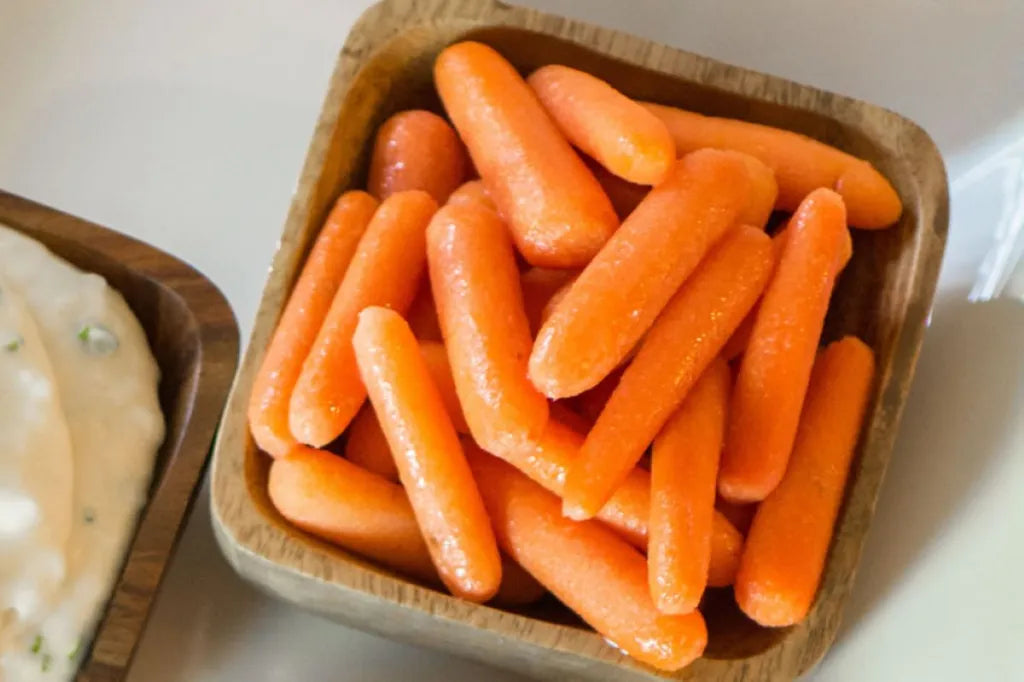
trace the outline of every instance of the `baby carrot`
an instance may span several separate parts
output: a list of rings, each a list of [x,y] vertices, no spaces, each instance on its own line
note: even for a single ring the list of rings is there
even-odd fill
[[[565,66],[552,64],[539,68],[526,80],[547,111],[571,143],[619,177],[637,184],[654,185],[665,179],[676,158],[675,144],[665,124],[655,115],[602,80],[587,73]]]
[[[720,358],[710,365],[654,440],[651,467],[651,512],[649,530],[648,561],[650,589],[655,604],[662,613],[687,613],[697,608],[708,582],[713,526],[716,479],[731,378],[728,366]]]
[[[507,229],[495,213],[478,205],[446,205],[439,210],[427,229],[429,271],[435,301],[460,403],[471,432],[479,444],[492,451],[512,446],[539,433],[547,419],[547,402],[526,377],[526,365],[531,343],[529,324],[524,311],[519,275]]]
[[[360,373],[391,449],[404,487],[441,579],[454,595],[475,601],[486,601],[495,595],[501,581],[501,562],[488,518],[452,423],[409,327],[400,314],[385,308],[372,306],[362,310],[352,341]]]
[[[795,624],[804,618],[812,605],[820,580],[869,396],[874,374],[874,359],[871,349],[855,337],[847,337],[826,347],[816,362],[792,455],[785,475],[779,485],[759,506],[747,539],[735,585],[737,601],[743,611],[755,621],[766,626],[785,626]]]
[[[290,401],[289,420],[291,432],[298,441],[313,446],[324,446],[342,433],[365,400],[366,392],[359,377],[351,342],[359,311],[370,305],[383,305],[404,313],[412,301],[425,266],[425,228],[436,208],[436,203],[427,193],[413,190],[392,195],[380,205],[365,232],[316,338],[304,362]]]
[[[609,199],[514,67],[489,46],[474,42],[461,42],[444,49],[434,65],[435,84],[448,114],[465,143],[493,202],[508,223],[518,249],[532,265],[551,267],[580,267],[594,256],[619,224]]]
[[[466,434],[470,433],[456,390],[454,379],[449,362],[448,354],[442,342],[421,341],[419,345],[423,360],[440,394],[443,403],[456,431],[461,434]]]
[[[530,380],[551,399],[576,395],[594,386],[625,358],[679,287],[715,243],[731,228],[754,216],[763,222],[768,217],[774,196],[764,188],[773,184],[770,171],[751,157],[732,152],[701,150],[681,159],[668,179],[650,192],[582,273],[538,333],[529,362]]]
[[[742,151],[758,158],[774,171],[778,184],[778,209],[794,211],[807,194],[820,187],[835,189],[846,203],[850,225],[867,229],[884,228],[896,222],[902,213],[901,199],[886,178],[867,162],[810,138],[793,132],[739,120],[711,117],[671,107],[653,104],[644,105],[666,124],[674,139],[679,155],[707,147]]]
[[[740,356],[746,350],[760,306],[760,301],[758,301],[744,319],[727,342],[722,351],[722,357],[730,361]],[[784,228],[771,238],[775,255],[775,264],[779,261],[788,239],[788,231]]]
[[[503,550],[559,599],[608,640],[636,659],[662,670],[679,670],[703,652],[707,637],[705,623],[699,612],[682,615],[665,615],[658,612],[651,599],[646,580],[646,562],[642,554],[601,524],[593,522],[572,522],[561,515],[558,499],[505,463],[480,451],[471,451],[469,460]]]
[[[420,286],[416,295],[409,307],[405,316],[416,338],[422,341],[442,341],[442,336],[431,291],[429,281],[425,281]]]
[[[421,190],[430,194],[438,204],[443,204],[449,196],[465,179],[468,163],[466,150],[451,126],[440,116],[426,110],[409,110],[397,113],[384,122],[378,130],[371,158],[367,184],[370,193],[382,200],[399,191]]]
[[[296,443],[288,425],[288,406],[304,360],[314,341],[361,238],[377,206],[377,202],[364,191],[350,191],[341,195],[330,212],[311,250],[269,344],[261,366],[254,381],[248,408],[249,428],[258,447],[274,457],[285,455]]]
[[[451,204],[468,203],[479,203],[493,210],[497,210],[481,180],[478,179],[465,182],[448,197],[447,203]]]
[[[556,308],[568,293],[572,286],[574,280],[568,282],[554,292],[541,311],[538,327],[542,327],[545,322],[550,318]]]
[[[842,199],[830,189],[820,189],[811,193],[801,205],[788,227],[789,236],[772,279],[765,292],[747,349],[743,356],[732,398],[729,423],[719,478],[719,492],[725,499],[735,502],[752,502],[764,499],[778,483],[785,471],[830,297],[848,233]]]
[[[757,508],[757,503],[740,504],[729,502],[720,497],[716,499],[715,508],[742,534],[746,534],[749,528]]]
[[[372,405],[366,404],[353,420],[347,431],[347,437],[343,456],[353,464],[395,483],[399,480],[398,470],[389,445],[380,425]]]
[[[530,325],[531,332],[535,333],[540,328],[542,313],[554,294],[561,289],[577,275],[579,271],[533,267],[527,270],[521,274],[520,281],[525,312]]]
[[[399,571],[429,582],[436,582],[437,576],[428,550],[405,493],[400,486],[331,453],[298,445],[286,455],[273,460],[269,473],[268,490],[272,503],[286,519],[303,530]]]
[[[744,540],[742,535],[729,521],[723,514],[716,509],[713,518],[711,546],[711,559],[709,565],[707,582],[709,587],[726,587],[733,584],[739,567]]]
[[[596,161],[584,156],[584,161],[595,177],[608,197],[620,219],[624,220],[635,209],[650,190],[650,186],[631,183],[610,172]]]
[[[577,411],[592,422],[596,421],[618,383],[625,369],[625,365],[621,365],[611,372],[594,387],[570,399],[570,402]]]
[[[549,423],[552,421],[558,421],[577,433],[581,434],[588,432],[592,424],[592,422],[569,407],[565,401],[552,401],[549,406]]]
[[[491,601],[495,604],[507,607],[523,606],[537,601],[546,593],[546,589],[539,582],[517,563],[505,556],[501,556],[502,580],[498,591]]]
[[[718,354],[724,344],[760,295],[770,275],[774,260],[770,239],[760,229],[742,226],[731,232],[708,256],[672,299],[644,340],[587,437],[579,455],[567,472],[565,490],[566,513],[573,518],[589,518],[597,512],[636,462],[700,375]]]

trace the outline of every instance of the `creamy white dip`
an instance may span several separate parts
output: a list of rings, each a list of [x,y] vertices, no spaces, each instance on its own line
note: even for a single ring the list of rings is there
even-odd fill
[[[140,510],[145,501],[156,452],[163,438],[164,424],[157,394],[159,371],[140,325],[121,296],[98,275],[82,272],[24,235],[0,225],[0,682],[70,679],[113,587]]]

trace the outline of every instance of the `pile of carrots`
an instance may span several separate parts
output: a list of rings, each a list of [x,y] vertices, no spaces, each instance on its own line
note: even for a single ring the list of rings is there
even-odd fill
[[[299,527],[382,564],[468,600],[506,605],[528,604],[549,592],[625,653],[661,670],[678,670],[703,653],[708,635],[699,607],[706,588],[732,586],[739,608],[762,626],[787,626],[803,619],[813,603],[875,374],[872,350],[851,336],[818,348],[835,281],[852,255],[849,226],[877,230],[898,221],[902,205],[891,185],[869,163],[796,133],[632,100],[594,76],[560,65],[543,66],[524,80],[502,56],[482,43],[464,42],[445,48],[435,63],[435,83],[450,122],[428,111],[403,111],[382,124],[375,142],[366,191],[347,191],[334,204],[292,292],[254,383],[248,417],[255,443],[272,457],[268,494],[281,514]],[[764,229],[778,210],[792,214],[772,237]]]

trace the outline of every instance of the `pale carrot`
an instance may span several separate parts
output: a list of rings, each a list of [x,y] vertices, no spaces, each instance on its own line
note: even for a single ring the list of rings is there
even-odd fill
[[[741,504],[733,503],[718,497],[715,504],[716,509],[742,534],[746,534],[749,528],[758,505],[754,503]]]
[[[341,195],[333,206],[309,254],[275,330],[253,383],[248,410],[250,430],[258,447],[274,457],[285,455],[297,443],[289,428],[288,416],[289,402],[304,360],[313,344],[359,242],[377,207],[377,202],[364,191],[350,191]]]
[[[529,371],[532,382],[551,399],[576,395],[594,386],[625,358],[654,321],[666,303],[712,247],[732,227],[755,215],[763,224],[774,198],[768,190],[774,183],[769,170],[753,158],[733,152],[701,150],[679,160],[670,178],[652,190],[587,267],[538,333],[530,359]]]
[[[358,411],[366,396],[356,365],[351,343],[359,312],[369,305],[383,305],[405,313],[414,297],[425,266],[425,228],[436,208],[436,202],[425,192],[413,190],[392,195],[380,205],[366,229],[316,338],[305,360],[290,400],[289,423],[292,434],[299,442],[315,446],[324,446],[341,434]]]
[[[611,202],[621,221],[626,219],[650,191],[650,186],[631,183],[610,172],[596,161],[584,156],[584,161],[592,172]]]
[[[831,188],[841,195],[847,206],[848,218],[852,226],[868,229],[884,228],[896,222],[903,211],[900,198],[888,180],[869,163],[811,138],[789,131],[739,120],[706,116],[676,108],[646,103],[647,108],[664,122],[673,136],[679,154],[708,147],[742,151],[758,158],[772,169],[778,182],[777,208],[793,212],[809,192],[821,187]]]
[[[345,458],[354,464],[395,483],[400,479],[395,460],[372,405],[366,404],[352,421],[347,431],[344,453]]]
[[[737,602],[745,613],[762,626],[788,626],[803,620],[812,605],[821,577],[854,452],[869,398],[874,374],[874,359],[871,349],[853,336],[829,345],[821,354],[815,365],[792,455],[784,477],[777,488],[760,504],[747,538],[735,586]]]
[[[771,273],[774,261],[770,238],[759,229],[743,226],[732,231],[708,256],[672,299],[648,334],[614,390],[567,474],[565,491],[566,513],[575,518],[590,518],[600,509],[636,462],[700,375],[713,360],[760,295]]]
[[[493,210],[497,210],[486,189],[482,181],[478,179],[465,182],[450,195],[447,201],[448,204],[471,203],[476,203],[487,207]]]
[[[426,110],[409,110],[397,113],[384,122],[378,130],[371,158],[367,184],[369,192],[382,200],[397,192],[409,190],[421,190],[430,194],[438,204],[443,204],[465,178],[469,162],[465,148],[452,127],[440,116]]]
[[[457,393],[447,351],[443,343],[430,341],[420,341],[420,351],[423,359],[439,392],[448,414],[456,431],[461,434],[466,434],[470,433]]]
[[[636,659],[661,670],[678,670],[691,662],[703,652],[707,639],[705,623],[699,612],[682,615],[661,615],[652,602],[646,580],[646,562],[642,554],[601,524],[593,522],[574,522],[562,517],[558,499],[505,463],[480,451],[469,453],[470,462],[502,549],[601,635]]]
[[[764,499],[778,483],[784,472],[791,450],[807,385],[845,242],[848,236],[842,199],[830,189],[820,189],[811,193],[801,205],[787,230],[790,234],[775,272],[765,292],[750,340],[741,362],[731,403],[729,424],[719,478],[719,492],[725,499],[736,502],[752,502]]]
[[[652,597],[658,609],[665,613],[687,613],[696,609],[707,585],[711,554],[717,469],[724,429],[731,378],[728,366],[721,360],[716,360],[706,370],[654,440],[651,464],[651,508],[648,551],[649,580]]]
[[[416,338],[422,341],[442,341],[442,336],[432,295],[429,281],[424,281],[420,286],[416,295],[409,307],[405,316]]]
[[[675,143],[665,124],[655,115],[602,80],[590,74],[562,65],[553,64],[538,68],[526,80],[543,105],[570,142],[617,176],[637,184],[653,185],[663,181],[670,171],[676,156]]]
[[[465,143],[493,202],[510,227],[518,249],[532,265],[552,267],[578,267],[591,260],[619,224],[611,202],[514,67],[493,49],[477,42],[460,42],[443,50],[434,66],[435,84],[447,112]]]
[[[393,569],[425,581],[437,582],[437,573],[407,497],[401,487],[332,453],[296,445],[288,454],[273,461],[269,470],[268,491],[271,502],[289,522],[308,532]]]
[[[516,562],[503,555],[501,559],[502,573],[502,580],[498,591],[490,602],[500,606],[509,607],[524,606],[538,601],[548,591],[540,583]]]
[[[404,487],[441,579],[453,594],[474,601],[486,601],[495,595],[501,580],[501,562],[490,524],[458,438],[439,392],[423,360],[419,347],[406,322],[397,312],[381,307],[372,306],[362,310],[352,341],[360,373],[391,449]]]
[[[535,334],[541,326],[542,314],[554,294],[560,290],[577,275],[579,271],[571,270],[532,267],[521,274],[520,281],[525,312],[530,325],[531,332]]]
[[[429,275],[459,400],[471,432],[478,443],[492,451],[513,446],[538,434],[547,420],[547,402],[526,377],[526,365],[531,343],[529,324],[524,311],[519,275],[507,229],[495,213],[478,205],[446,205],[438,211],[427,230]]]

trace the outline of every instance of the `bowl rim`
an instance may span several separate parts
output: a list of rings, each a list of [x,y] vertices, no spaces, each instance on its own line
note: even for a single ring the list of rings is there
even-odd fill
[[[69,244],[100,257],[175,296],[194,323],[197,352],[186,379],[176,390],[185,391],[183,404],[177,406],[184,416],[178,432],[168,431],[160,448],[167,461],[162,472],[154,472],[146,504],[140,511],[122,566],[77,673],[78,679],[101,680],[123,679],[130,667],[137,645],[143,634],[154,601],[198,492],[222,409],[238,361],[239,333],[236,318],[226,298],[214,283],[185,262],[138,239],[0,189],[0,223],[44,242]]]
[[[366,567],[366,562],[296,530],[311,557],[288,556],[285,561],[273,562],[261,555],[263,548],[293,541],[278,520],[266,518],[247,495],[250,471],[245,463],[253,450],[244,415],[248,390],[311,237],[303,232],[325,205],[319,184],[325,168],[328,138],[341,117],[346,96],[361,68],[389,43],[432,21],[464,22],[467,33],[496,27],[532,31],[573,43],[626,64],[746,98],[813,113],[868,132],[891,158],[925,160],[910,196],[900,196],[918,218],[912,237],[916,264],[905,286],[913,296],[898,330],[889,363],[879,368],[879,390],[858,449],[876,453],[869,470],[861,463],[836,526],[836,537],[853,526],[861,531],[845,554],[846,573],[837,607],[824,614],[818,599],[810,616],[779,643],[743,661],[702,659],[680,673],[680,677],[721,674],[726,666],[741,663],[752,678],[783,667],[795,677],[812,667],[831,645],[859,558],[886,465],[890,456],[936,286],[948,228],[949,199],[944,163],[932,139],[917,124],[894,112],[866,102],[709,58],[612,29],[491,0],[453,4],[445,0],[384,0],[368,9],[351,28],[335,68],[264,291],[243,363],[229,399],[224,426],[215,446],[211,508],[217,542],[236,571],[270,591],[314,610],[326,611],[315,596],[302,597],[293,591],[302,583],[322,597],[326,586],[368,599],[361,608],[391,604],[421,625],[433,619],[450,620],[506,638],[511,630],[527,644],[647,673],[652,670],[606,648],[596,633],[584,648],[565,645],[561,626],[466,602]],[[367,623],[357,615],[347,621],[386,635],[400,634],[403,629]],[[846,508],[854,497],[861,507],[856,518],[850,518]],[[335,571],[330,564],[346,556],[346,571]],[[420,640],[437,643],[446,635]]]

